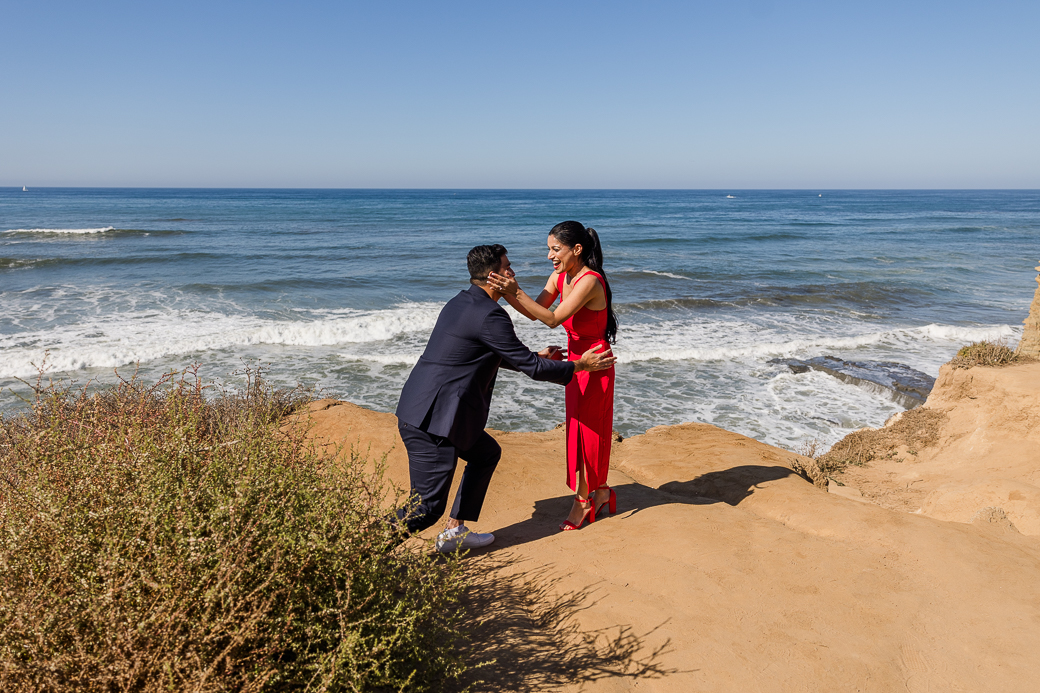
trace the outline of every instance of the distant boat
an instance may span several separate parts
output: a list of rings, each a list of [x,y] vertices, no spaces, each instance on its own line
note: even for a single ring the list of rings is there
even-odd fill
[[[27,192],[27,190],[26,186],[23,185],[22,191],[25,192]]]
[[[730,195],[726,195],[727,199],[735,199],[734,196]]]
[[[818,197],[822,197],[822,194],[819,194]]]

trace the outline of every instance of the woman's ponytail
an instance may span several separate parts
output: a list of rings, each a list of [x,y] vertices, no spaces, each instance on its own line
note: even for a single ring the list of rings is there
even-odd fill
[[[602,270],[603,258],[602,250],[598,234],[592,227],[587,227],[586,231],[589,237],[590,241],[583,254],[583,260],[588,267],[593,270],[599,272]]]

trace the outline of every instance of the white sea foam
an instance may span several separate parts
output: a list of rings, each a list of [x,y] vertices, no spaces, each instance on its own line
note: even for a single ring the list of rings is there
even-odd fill
[[[333,347],[351,344],[362,346],[371,345],[391,362],[399,362],[391,347],[388,354],[383,344],[411,333],[418,333],[417,340],[423,340],[435,323],[440,308],[439,304],[416,304],[412,303],[384,310],[368,311],[353,310],[337,316],[327,316],[316,319],[272,320],[251,316],[186,310],[130,312],[84,320],[71,325],[51,327],[33,332],[21,332],[0,337],[0,376],[23,376],[34,372],[46,354],[49,367],[60,372],[94,367],[109,368],[133,363],[245,346]],[[368,354],[366,358],[379,358],[381,354]]]
[[[1003,339],[1009,339],[1021,334],[1021,328],[1008,325],[1002,325],[979,327],[967,327],[931,324],[917,329],[924,337],[935,340],[955,341],[965,343],[983,341],[993,341]]]
[[[694,281],[689,277],[668,272],[645,269],[625,269],[620,271],[624,272],[648,274],[687,281]]]
[[[825,445],[831,445],[849,432],[866,425],[878,425],[901,408],[888,398],[845,383],[826,374],[813,371],[803,374],[794,374],[784,367],[763,364],[755,365],[733,361],[715,361],[702,363],[663,362],[655,367],[621,367],[618,372],[614,427],[623,431],[641,431],[655,425],[670,425],[688,421],[709,423],[776,445],[796,450],[802,442],[815,438]]]
[[[671,361],[683,360],[706,361],[733,359],[761,359],[817,356],[827,351],[852,351],[871,347],[898,351],[919,348],[927,344],[965,344],[969,342],[1010,338],[1021,331],[1009,325],[974,327],[935,325],[867,332],[846,337],[836,337],[829,333],[805,334],[806,329],[791,325],[784,329],[748,323],[706,320],[701,322],[672,321],[650,325],[636,325],[625,331],[616,349],[620,363],[632,363],[657,359]]]
[[[46,229],[42,228],[26,229],[13,229],[7,230],[3,233],[18,234],[92,234],[103,233],[115,230],[115,227],[110,227],[94,228],[60,229]]]
[[[344,352],[339,354],[341,358],[348,360],[355,361],[369,362],[384,365],[402,365],[413,366],[418,360],[422,352],[420,350],[409,353],[354,353]]]
[[[845,359],[894,360],[934,375],[959,346],[972,341],[1016,338],[1021,328],[1005,325],[967,327],[936,324],[922,326],[881,328],[850,318],[738,311],[726,316],[695,314],[679,319],[624,324],[615,351],[619,358],[615,427],[629,435],[655,425],[695,421],[711,423],[772,443],[794,448],[810,437],[829,445],[856,427],[879,424],[900,408],[884,394],[871,392],[818,372],[796,374],[768,360],[779,357],[807,358],[831,353]],[[32,293],[14,294],[6,320],[7,334],[0,335],[0,377],[31,377],[46,352],[49,369],[57,375],[74,375],[83,368],[105,378],[104,369],[141,362],[150,372],[200,362],[218,374],[234,371],[245,357],[276,364],[281,385],[300,380],[323,387],[330,396],[343,397],[381,410],[392,411],[409,369],[422,352],[443,304],[429,302],[400,304],[381,310],[338,309],[294,310],[279,316],[250,314],[223,300],[203,309],[178,296],[101,290],[85,294],[72,287],[49,289],[42,311],[41,298]],[[551,428],[562,416],[562,389],[503,370],[489,424],[497,428],[531,430]],[[564,329],[552,330],[509,309],[520,339],[533,349],[568,341]]]
[[[437,304],[410,304],[390,309],[375,311],[352,311],[349,315],[310,322],[280,322],[264,325],[250,337],[249,344],[277,344],[297,346],[330,346],[348,343],[362,343],[386,341],[403,334],[416,331],[429,332],[434,326],[441,306]]]

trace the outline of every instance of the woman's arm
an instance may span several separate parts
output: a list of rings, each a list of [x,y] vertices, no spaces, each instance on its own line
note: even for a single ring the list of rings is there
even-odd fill
[[[555,300],[558,292],[554,278],[557,274],[552,274],[547,280],[545,286],[535,301],[540,306],[547,309]],[[527,308],[523,305],[515,293],[511,294],[503,294],[508,304],[530,320],[537,320],[538,318]],[[515,284],[519,292],[519,287],[514,278],[512,278],[511,284]],[[492,272],[491,276],[505,278]]]
[[[548,289],[542,291],[537,302],[520,289],[515,279],[492,273],[489,278],[489,282],[506,297],[508,302],[525,315],[542,322],[551,328],[556,327],[572,316],[602,290],[598,281],[581,281],[585,275],[579,278],[577,283],[573,285],[569,294],[554,311],[541,304]],[[510,299],[515,298],[516,304]]]

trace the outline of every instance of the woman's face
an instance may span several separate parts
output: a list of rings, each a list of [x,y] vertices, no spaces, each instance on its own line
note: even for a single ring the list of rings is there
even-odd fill
[[[567,271],[580,264],[581,245],[572,246],[566,246],[554,236],[550,234],[547,240],[548,250],[548,258],[552,263],[554,268],[554,272],[559,273]]]

